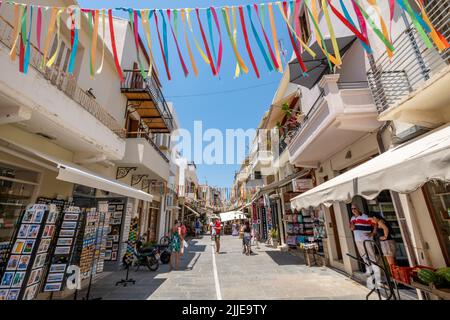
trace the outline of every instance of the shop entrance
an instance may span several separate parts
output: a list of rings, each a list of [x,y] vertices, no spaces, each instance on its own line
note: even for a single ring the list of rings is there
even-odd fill
[[[392,237],[395,241],[396,245],[396,252],[395,256],[396,264],[400,266],[409,266],[409,264],[403,239],[401,234],[400,227],[394,207],[390,192],[388,190],[384,190],[373,200],[366,200],[359,196],[354,197],[352,202],[357,204],[362,212],[368,214],[377,214],[383,217],[391,225],[393,234]],[[351,208],[351,203],[347,205],[347,210],[350,218],[352,217]],[[363,271],[365,270],[362,264],[360,264],[360,270]]]

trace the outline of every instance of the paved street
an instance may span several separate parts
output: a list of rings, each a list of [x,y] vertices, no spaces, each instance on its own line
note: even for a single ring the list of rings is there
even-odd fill
[[[209,236],[205,236],[201,239],[190,241],[188,251],[181,261],[180,270],[169,272],[167,265],[162,265],[157,272],[151,272],[143,269],[130,272],[130,278],[136,279],[136,284],[125,287],[115,286],[115,282],[124,277],[124,272],[116,272],[107,274],[94,284],[90,294],[90,298],[101,297],[105,299],[188,299],[198,300],[233,299],[364,299],[368,291],[365,287],[330,269],[323,267],[308,267],[304,265],[301,259],[288,253],[278,251],[261,244],[259,249],[254,247],[254,255],[250,256],[242,255],[241,240],[235,237],[227,236],[222,237],[222,246],[220,254],[213,254],[213,247]],[[83,291],[80,296],[86,296]]]

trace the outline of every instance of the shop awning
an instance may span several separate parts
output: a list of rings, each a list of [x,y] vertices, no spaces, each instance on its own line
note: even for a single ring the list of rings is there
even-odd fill
[[[192,208],[187,205],[185,205],[185,207],[198,217],[200,217],[200,214],[196,211],[192,209]]]
[[[114,193],[119,195],[139,199],[145,201],[152,202],[153,198],[151,194],[145,192],[134,188],[130,186],[112,179],[107,178],[97,174],[70,162],[62,160],[34,149],[23,146],[16,146],[22,150],[37,157],[54,164],[58,170],[58,174],[57,179],[68,182],[82,185]]]
[[[330,206],[337,201],[350,202],[356,194],[370,200],[376,198],[379,193],[384,190],[390,190],[401,193],[411,193],[427,182],[433,180],[450,181],[450,125],[446,125],[420,137],[393,148],[378,156],[292,199],[291,204],[294,209],[306,208],[311,206],[316,207],[322,204]]]
[[[320,79],[329,69],[329,64],[325,55],[316,40],[312,45],[311,48],[316,54],[316,58],[312,58],[307,51],[301,54],[304,63],[307,69],[307,76],[304,76],[300,64],[296,58],[289,63],[290,77],[290,82],[293,83],[298,84],[309,89],[313,88],[318,83]],[[344,54],[351,46],[356,39],[356,36],[348,36],[337,38],[337,41],[341,54]],[[324,39],[325,45],[328,49],[332,48],[332,44],[331,39]]]
[[[234,220],[246,219],[247,218],[245,214],[243,212],[239,211],[229,211],[231,212],[220,213],[220,218],[222,222],[224,222]]]
[[[307,175],[310,171],[310,169],[305,169],[293,174],[292,174],[277,182],[274,182],[260,189],[262,193],[267,193],[274,190],[285,186],[292,182],[292,180],[303,177],[303,176]]]

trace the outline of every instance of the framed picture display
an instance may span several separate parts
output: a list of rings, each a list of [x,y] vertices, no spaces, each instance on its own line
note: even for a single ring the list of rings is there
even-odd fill
[[[51,239],[42,239],[39,245],[39,247],[37,253],[40,253],[47,252],[49,248],[51,243]]]
[[[12,252],[14,254],[18,254],[22,253],[23,249],[24,249],[26,240],[18,239],[17,239],[13,247]]]
[[[73,238],[59,238],[57,242],[57,245],[60,246],[71,246],[73,242]]]
[[[54,224],[47,224],[44,229],[44,231],[42,237],[45,238],[53,238],[55,231],[56,228]]]
[[[44,287],[44,292],[53,292],[60,291],[62,286],[62,283],[46,283]]]
[[[7,300],[7,298],[9,290],[7,289],[0,289],[0,301]]]
[[[8,272],[8,271],[4,273],[0,283],[0,287],[10,287],[12,284],[13,279],[15,272]]]
[[[20,289],[10,289],[8,293],[7,300],[18,300],[20,292]]]
[[[27,254],[31,254],[31,253],[33,250],[35,244],[35,240],[26,240],[23,248],[22,253]]]
[[[64,229],[76,229],[77,225],[77,222],[73,221],[63,221],[61,228]]]
[[[34,215],[34,211],[31,207],[30,209],[27,209],[22,219],[22,223],[32,223]]]
[[[59,235],[61,237],[74,237],[75,235],[75,230],[67,230],[61,229]]]
[[[42,253],[37,255],[34,261],[33,268],[34,269],[43,267],[46,261],[47,255],[47,253]]]
[[[120,237],[125,209],[125,202],[116,200],[110,202],[108,207],[109,219],[109,232],[107,236],[107,240],[105,246],[107,250],[105,250],[104,261],[117,261],[118,250],[120,241]],[[118,248],[115,250],[113,249]]]
[[[21,255],[17,266],[17,270],[27,270],[29,263],[31,259],[31,256],[29,255]]]
[[[52,273],[64,273],[66,270],[67,264],[51,264],[49,272]]]
[[[35,223],[40,224],[44,218],[45,210],[41,209],[36,209],[35,214],[34,214],[32,222]]]
[[[22,286],[26,273],[27,272],[19,271],[21,272],[16,272],[13,278],[13,280],[11,286],[13,288],[20,288]]]
[[[27,238],[31,238],[35,239],[37,237],[40,227],[40,225],[36,224],[37,225],[33,224],[34,225],[29,225],[28,231],[27,234]]]
[[[73,213],[69,213],[64,215],[64,221],[78,221],[79,218],[79,214]]]
[[[18,266],[19,262],[19,261],[21,257],[20,255],[11,255],[8,262],[6,269],[7,270],[16,270]]]
[[[111,259],[112,261],[116,261],[117,259],[117,251],[113,251],[111,255]]]
[[[24,292],[23,300],[33,300],[36,296],[39,285],[37,284],[30,286],[25,289],[25,294]]]
[[[27,238],[29,227],[30,229],[30,225],[28,224],[22,224],[20,227],[17,238]]]
[[[62,282],[64,278],[64,273],[49,273],[48,277],[47,278],[47,283],[52,282]]]
[[[111,260],[112,251],[110,250],[105,250],[105,260]]]
[[[57,246],[55,249],[55,255],[66,255],[70,254],[71,248],[71,246]]]

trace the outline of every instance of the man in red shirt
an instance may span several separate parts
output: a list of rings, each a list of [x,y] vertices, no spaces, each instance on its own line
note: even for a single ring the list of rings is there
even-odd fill
[[[222,225],[220,219],[216,219],[214,224],[215,234],[215,235],[216,253],[219,253],[220,249],[220,237]]]

